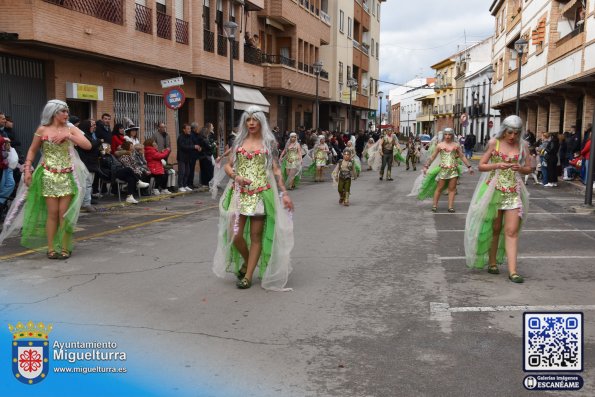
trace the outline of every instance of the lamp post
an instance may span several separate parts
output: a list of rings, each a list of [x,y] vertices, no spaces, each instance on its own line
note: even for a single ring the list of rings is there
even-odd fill
[[[384,93],[383,91],[379,91],[378,94],[380,100],[379,113],[379,118],[378,127],[381,131],[382,119],[382,113],[383,97]]]
[[[352,131],[352,92],[354,88],[357,89],[358,85],[357,80],[353,79],[354,78],[349,78],[347,82],[347,86],[349,87],[349,100],[350,98],[349,105],[349,133],[353,132]]]
[[[322,70],[323,65],[323,61],[318,61],[313,64],[313,66],[314,72],[316,76],[316,127],[317,131],[320,127],[319,126],[319,76]]]
[[[235,127],[234,112],[235,105],[234,100],[234,90],[233,67],[233,45],[235,41],[235,36],[238,26],[235,22],[231,21],[225,22],[223,27],[225,34],[229,41],[230,49],[229,57],[230,61],[230,91],[231,113],[231,126],[230,131],[233,132],[233,128]]]
[[[488,81],[488,106],[487,110],[488,114],[487,131],[489,137],[490,136],[490,132],[491,112],[491,90],[492,80],[494,72],[493,68],[490,64],[490,67],[486,70],[486,74]],[[482,132],[481,142],[483,143],[484,141],[484,136]]]
[[[410,113],[412,112],[408,111],[407,112],[407,116],[408,114],[407,121],[407,137],[411,136],[410,123]]]
[[[521,38],[514,43],[514,47],[518,55],[518,67],[517,86],[516,109],[516,115],[519,116],[520,112],[520,90],[521,78],[522,58],[523,54],[527,51],[528,47],[528,43],[526,39]]]

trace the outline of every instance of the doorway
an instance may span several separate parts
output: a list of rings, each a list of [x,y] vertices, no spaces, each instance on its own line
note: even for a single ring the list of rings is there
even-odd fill
[[[68,99],[66,102],[69,108],[69,112],[71,116],[77,116],[81,121],[91,119],[93,115],[91,103],[90,101],[84,101],[74,100]]]

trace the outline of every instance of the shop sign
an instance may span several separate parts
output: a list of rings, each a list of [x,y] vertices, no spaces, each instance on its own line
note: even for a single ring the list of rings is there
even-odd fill
[[[78,83],[74,83],[66,82],[66,95],[67,99],[91,100],[98,101],[103,101],[103,88],[102,86],[87,84]]]

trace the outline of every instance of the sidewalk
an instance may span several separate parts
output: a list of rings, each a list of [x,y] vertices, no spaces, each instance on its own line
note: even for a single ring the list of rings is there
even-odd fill
[[[118,194],[110,194],[106,193],[100,198],[93,198],[99,203],[91,205],[97,210],[97,212],[109,210],[116,207],[134,206],[139,205],[125,202],[127,193],[121,193],[121,201],[118,200]],[[139,204],[164,200],[199,193],[209,192],[207,187],[203,187],[192,190],[192,192],[173,192],[170,194],[165,194],[135,197]]]

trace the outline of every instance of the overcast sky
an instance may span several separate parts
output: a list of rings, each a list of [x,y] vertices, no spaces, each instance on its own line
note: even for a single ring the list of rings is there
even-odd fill
[[[431,66],[464,48],[465,43],[469,44],[478,42],[493,34],[494,19],[489,12],[493,0],[389,0],[382,4],[382,13],[380,43],[380,80],[403,83],[417,76],[432,77],[434,73]],[[380,88],[385,92],[394,87],[381,83]]]

